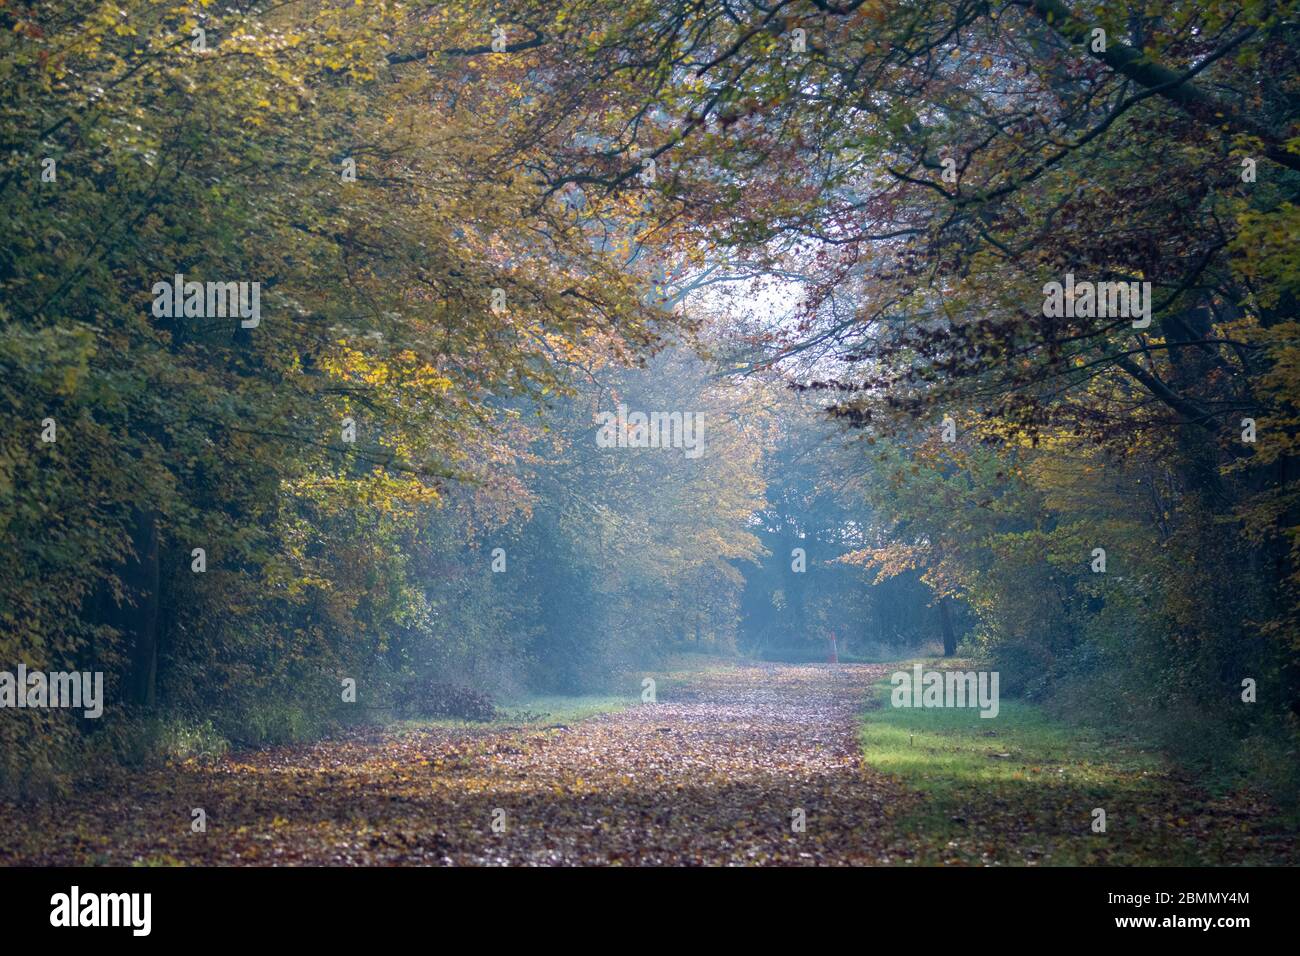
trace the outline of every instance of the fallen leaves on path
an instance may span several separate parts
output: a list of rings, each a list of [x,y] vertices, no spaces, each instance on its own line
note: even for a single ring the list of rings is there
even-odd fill
[[[538,729],[430,729],[397,733],[374,731],[308,746],[275,748],[232,756],[211,767],[184,766],[127,775],[120,785],[35,809],[0,808],[0,860],[11,863],[380,864],[624,864],[890,863],[911,855],[906,844],[890,845],[880,824],[908,799],[900,786],[861,766],[856,721],[870,684],[884,673],[882,667],[762,665],[712,672],[661,692],[659,701],[561,727]],[[193,807],[206,809],[207,833],[189,832]],[[795,811],[803,810],[805,831],[794,830]]]

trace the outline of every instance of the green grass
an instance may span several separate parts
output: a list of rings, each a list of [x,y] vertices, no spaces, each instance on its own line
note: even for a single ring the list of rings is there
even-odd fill
[[[1047,788],[1107,788],[1160,769],[1160,759],[1131,745],[1125,746],[1094,729],[1067,725],[1048,717],[1038,705],[1002,698],[996,718],[981,718],[977,708],[894,708],[890,700],[891,686],[887,680],[875,685],[881,707],[868,712],[861,735],[868,763],[884,772],[905,776],[911,786],[940,799],[963,796],[971,787],[993,787],[1030,781]]]
[[[575,696],[544,695],[526,697],[518,701],[502,705],[502,722],[509,724],[568,724],[601,714],[620,711],[637,703],[638,699],[632,696],[612,695],[591,695]]]
[[[862,749],[867,765],[896,778],[919,797],[898,817],[898,823],[917,850],[916,862],[1089,864],[1102,863],[1200,864],[1259,860],[1269,854],[1269,822],[1261,821],[1245,832],[1231,813],[1190,781],[1177,776],[1153,748],[1102,728],[1076,726],[1051,718],[1035,704],[1002,698],[996,718],[980,718],[978,708],[894,708],[891,703],[892,686],[887,678],[876,685],[861,728]],[[1092,833],[1092,809],[1099,807],[1107,812],[1107,833]],[[924,662],[925,669],[976,669],[970,662]],[[910,671],[911,662],[899,663],[896,670]]]

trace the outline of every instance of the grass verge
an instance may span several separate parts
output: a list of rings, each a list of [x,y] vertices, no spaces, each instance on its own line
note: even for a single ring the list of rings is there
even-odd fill
[[[1149,746],[1100,728],[1069,725],[1047,716],[1038,705],[1003,698],[996,718],[980,718],[978,709],[893,707],[889,679],[876,684],[861,729],[862,752],[869,767],[893,776],[923,796],[916,809],[897,821],[917,847],[917,863],[1110,864],[1198,865],[1284,862],[1294,850],[1294,837],[1258,795],[1245,791],[1214,795],[1178,773]],[[961,663],[926,661],[925,669],[972,669]],[[1096,809],[1105,810],[1106,832],[1093,831]],[[897,668],[910,671],[910,661]]]

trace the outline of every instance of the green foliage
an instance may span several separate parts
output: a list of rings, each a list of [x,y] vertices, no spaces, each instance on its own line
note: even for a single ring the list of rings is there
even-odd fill
[[[480,671],[500,647],[504,614],[476,616],[490,599],[427,588],[415,555],[432,526],[444,542],[483,524],[477,515],[438,516],[453,484],[509,474],[531,437],[496,402],[501,393],[525,402],[569,387],[555,353],[632,357],[679,320],[642,303],[643,279],[528,171],[540,157],[533,112],[510,104],[550,102],[541,53],[507,62],[425,52],[475,47],[481,23],[461,9],[424,3],[176,8],[140,3],[30,4],[0,13],[0,140],[7,144],[0,167],[0,414],[11,424],[0,438],[0,662],[52,670],[104,670],[108,707],[216,722],[217,732],[240,743],[303,739],[334,719],[340,677],[418,664],[417,639],[435,643],[434,666]],[[60,716],[7,719],[0,721],[1,783],[21,788],[39,767],[68,764],[82,731]],[[248,328],[237,317],[157,315],[154,286],[179,274],[198,282],[260,282],[261,322]],[[518,511],[518,482],[484,492],[498,519]],[[626,229],[620,209],[593,202],[589,210],[606,234]],[[192,549],[206,549],[206,572],[191,571]],[[57,441],[41,441],[44,420],[55,420]],[[356,421],[356,442],[341,437],[344,418]],[[493,311],[492,289],[505,290],[506,307]]]

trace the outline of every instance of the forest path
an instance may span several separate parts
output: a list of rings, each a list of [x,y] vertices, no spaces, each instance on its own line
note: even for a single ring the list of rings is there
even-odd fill
[[[341,739],[234,755],[208,767],[190,765],[128,774],[112,784],[32,811],[0,806],[0,862],[60,863],[341,864],[582,864],[872,863],[905,862],[912,852],[887,820],[916,799],[890,780],[863,767],[858,741],[859,719],[869,685],[885,674],[886,665],[764,665],[730,667],[660,684],[657,701],[554,728],[433,728],[402,732],[372,731]],[[191,834],[191,809],[206,811],[207,832]],[[799,809],[806,819],[803,833],[793,825]]]

